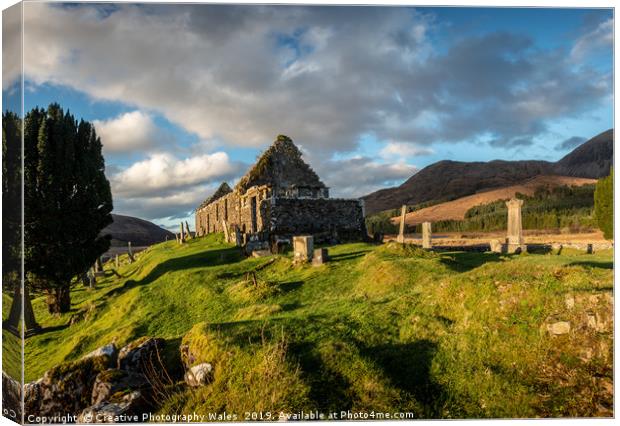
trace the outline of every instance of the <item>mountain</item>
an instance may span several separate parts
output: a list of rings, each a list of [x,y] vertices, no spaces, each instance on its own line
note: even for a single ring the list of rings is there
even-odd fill
[[[597,179],[608,175],[613,162],[613,130],[611,129],[598,135],[579,146],[570,153],[557,162],[555,166],[555,173],[559,175],[592,178]]]
[[[613,130],[608,130],[587,141],[557,162],[552,162],[531,160],[517,161],[463,162],[446,160],[431,164],[418,172],[398,187],[383,189],[364,196],[366,214],[371,214],[386,210],[397,208],[404,204],[413,205],[422,203],[448,201],[487,190],[521,184],[525,181],[540,175],[560,175],[572,177],[599,178],[608,174],[613,162]]]
[[[174,234],[148,221],[134,217],[115,214],[112,214],[113,222],[101,231],[101,234],[108,234],[112,236],[112,246],[124,246],[130,241],[134,247],[151,245],[157,243],[165,241],[167,236],[169,240],[175,238]]]

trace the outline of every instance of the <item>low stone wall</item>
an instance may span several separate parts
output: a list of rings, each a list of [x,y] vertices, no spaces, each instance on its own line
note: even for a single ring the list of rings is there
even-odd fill
[[[284,236],[308,234],[319,236],[329,235],[342,240],[361,239],[366,235],[363,211],[363,201],[347,199],[304,199],[272,198],[270,209],[270,231],[271,235]]]

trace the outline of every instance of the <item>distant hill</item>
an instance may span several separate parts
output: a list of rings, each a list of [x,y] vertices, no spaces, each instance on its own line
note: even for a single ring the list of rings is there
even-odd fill
[[[608,130],[589,140],[555,163],[551,162],[531,160],[519,161],[463,162],[445,160],[429,165],[414,175],[398,187],[383,189],[362,197],[365,202],[366,215],[386,210],[397,208],[404,204],[413,205],[427,202],[448,201],[487,190],[521,184],[527,180],[540,175],[558,175],[596,179],[607,175],[613,162],[613,130]]]
[[[166,236],[169,239],[175,239],[174,234],[148,221],[134,217],[115,214],[111,214],[114,222],[102,230],[101,234],[110,234],[112,238],[112,246],[124,246],[130,241],[134,247],[152,245],[166,240]]]
[[[528,180],[522,184],[510,186],[478,193],[447,202],[438,204],[406,214],[406,221],[407,225],[415,225],[427,221],[432,222],[436,222],[444,220],[463,220],[467,211],[475,206],[486,204],[499,200],[509,199],[514,196],[517,192],[525,195],[532,196],[538,188],[543,187],[551,188],[561,186],[579,186],[596,183],[596,179],[570,177],[564,176],[543,176],[541,175]],[[399,218],[393,218],[394,223]]]
[[[613,131],[611,129],[598,135],[574,149],[574,150],[556,163],[554,170],[556,174],[561,175],[579,177],[592,178],[597,179],[608,175],[613,164]]]

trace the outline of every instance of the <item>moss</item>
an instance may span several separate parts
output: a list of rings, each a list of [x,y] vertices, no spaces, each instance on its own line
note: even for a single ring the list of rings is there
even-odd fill
[[[115,381],[121,379],[127,375],[126,371],[115,369],[109,369],[102,372],[98,374],[98,379],[103,382],[110,382]]]
[[[109,361],[109,358],[105,356],[100,356],[98,357],[91,357],[72,362],[63,363],[55,367],[49,371],[49,377],[53,380],[58,380],[63,378],[70,374],[76,374],[85,377],[94,377],[99,373],[107,369]]]

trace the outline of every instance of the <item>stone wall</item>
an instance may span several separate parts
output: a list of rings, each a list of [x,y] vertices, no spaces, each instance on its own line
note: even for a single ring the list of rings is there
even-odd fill
[[[223,232],[223,222],[225,221],[231,230],[236,227],[243,232],[254,233],[264,230],[269,222],[268,218],[271,192],[269,188],[265,187],[252,187],[245,193],[241,195],[236,191],[230,193],[203,207],[197,211],[195,216],[196,224],[196,232],[198,236],[216,232]],[[255,218],[253,221],[252,214],[253,204],[255,204]]]
[[[270,234],[284,237],[293,235],[310,234],[321,239],[319,234],[329,234],[334,235],[341,239],[359,239],[365,236],[365,229],[363,201],[346,199],[306,199],[272,198],[270,209]]]
[[[225,195],[196,211],[196,235],[201,236],[216,232],[224,232],[224,220],[230,230],[239,229],[242,233],[255,234],[259,233],[279,237],[288,238],[293,235],[308,234],[315,235],[319,240],[336,237],[345,240],[362,238],[365,234],[363,200],[316,198],[294,198],[273,196],[272,189],[266,186],[250,187],[243,195],[236,191]],[[255,210],[255,215],[251,214]]]

